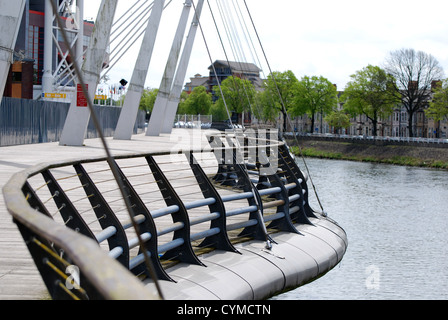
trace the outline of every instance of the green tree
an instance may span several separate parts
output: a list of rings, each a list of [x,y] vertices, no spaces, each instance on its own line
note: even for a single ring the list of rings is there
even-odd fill
[[[226,109],[224,105],[220,105],[216,103],[214,103],[211,108],[210,111],[210,113],[212,116],[213,121],[223,121],[229,118],[229,116]]]
[[[348,128],[350,125],[350,119],[348,115],[343,111],[339,110],[337,111],[332,112],[325,117],[325,121],[332,127],[333,127],[336,132],[343,128]]]
[[[361,114],[365,115],[372,123],[373,127],[373,135],[377,137],[377,129],[379,119],[390,115],[395,107],[400,101],[400,99],[395,90],[395,79],[384,70],[377,66],[368,65],[368,66],[358,71],[354,75],[350,75],[352,80],[348,83],[342,96],[341,100],[345,101],[344,110],[354,116]]]
[[[448,78],[442,82],[438,83],[433,90],[433,96],[431,102],[430,100],[429,108],[425,110],[426,115],[431,118],[437,121],[444,120],[442,119],[448,118]]]
[[[239,113],[248,111],[252,111],[252,107],[255,101],[256,90],[253,84],[248,80],[243,79],[236,77],[229,77],[221,83],[222,94],[222,98],[219,87],[214,87],[215,92],[219,93],[218,99],[215,103],[216,105],[215,110],[225,110],[227,105],[230,115],[232,112]],[[225,102],[225,104],[223,98],[224,96]]]
[[[298,79],[292,71],[288,70],[289,71],[281,72],[275,71],[270,74],[265,84],[265,88],[263,100],[263,114],[267,120],[275,120],[279,112],[283,114],[283,131],[286,131],[287,127],[287,113],[294,108],[295,100],[295,94],[297,90],[298,83]]]
[[[272,95],[269,90],[265,90],[257,92],[255,105],[254,109],[254,113],[257,119],[266,123],[269,122],[274,122],[278,119],[279,109],[277,108],[273,108],[272,105],[274,104]]]
[[[139,106],[140,109],[146,111],[147,113],[151,113],[153,109],[157,96],[159,90],[157,89],[152,89],[148,88],[143,91]]]
[[[184,115],[188,113],[186,107],[185,102],[188,98],[189,94],[187,92],[183,91],[182,91],[177,111],[177,114],[182,115]]]
[[[307,114],[311,117],[311,124],[310,131],[312,134],[315,124],[315,115],[320,112],[321,118],[335,109],[337,105],[337,89],[330,81],[322,76],[311,76],[313,77],[305,76],[299,81],[295,95],[295,102],[291,110],[291,114],[297,116]]]
[[[212,104],[212,96],[210,92],[209,94],[204,86],[200,86],[195,88],[194,88],[192,92],[186,99],[182,104],[182,108],[185,114],[189,114],[196,115],[200,114],[204,115],[209,114]]]

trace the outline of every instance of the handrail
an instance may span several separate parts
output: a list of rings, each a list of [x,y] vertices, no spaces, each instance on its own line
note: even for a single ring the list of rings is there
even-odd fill
[[[64,252],[72,259],[71,264],[78,266],[88,280],[95,289],[91,298],[138,300],[158,299],[158,297],[145,290],[143,284],[139,281],[117,262],[106,255],[93,240],[84,237],[44,215],[38,214],[31,207],[20,190],[30,176],[47,168],[43,165],[38,165],[26,170],[15,174],[3,188],[5,203],[14,220],[18,225],[25,241],[30,241],[34,238],[44,239],[56,247],[63,248]],[[49,280],[47,286],[53,286]],[[32,245],[28,242],[28,247]]]
[[[172,281],[169,271],[169,261],[203,265],[198,257],[202,247],[237,252],[232,244],[233,238],[250,237],[261,240],[269,237],[264,224],[269,222],[268,228],[298,233],[292,223],[310,223],[307,217],[314,216],[307,202],[306,181],[295,163],[290,157],[283,142],[241,134],[211,134],[209,148],[122,155],[114,157],[136,214],[135,220],[141,227],[140,231],[146,245],[136,253],[130,252],[137,244],[128,233],[129,223],[120,216],[118,207],[121,200],[114,193],[113,184],[109,183],[105,157],[82,159],[38,165],[14,175],[3,189],[6,205],[21,233],[52,297],[56,299],[70,298],[89,299],[154,299],[158,297],[149,292],[135,275],[149,275],[143,262],[142,250],[146,250],[155,268],[158,279]],[[67,266],[76,266],[80,272],[80,286],[71,289],[70,277],[64,277]],[[76,169],[73,175],[53,178],[49,171],[68,171]],[[183,199],[182,188],[195,188],[194,199]],[[194,156],[200,155],[208,158],[213,165],[208,167]],[[33,186],[41,175],[46,178],[42,186]],[[155,202],[164,204],[161,208],[152,207]],[[258,181],[257,188],[251,188],[253,181]],[[95,165],[95,171],[84,168]],[[48,199],[40,200],[44,194]],[[265,161],[268,154],[271,161]],[[183,179],[189,183],[179,183]],[[120,163],[125,161],[129,167]]]

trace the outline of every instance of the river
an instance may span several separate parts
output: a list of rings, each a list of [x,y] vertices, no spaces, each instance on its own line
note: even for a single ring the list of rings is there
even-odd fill
[[[448,171],[377,164],[332,160],[306,159],[317,193],[325,211],[343,227],[348,236],[348,249],[341,263],[323,277],[311,283],[273,298],[280,300],[298,299],[303,300],[335,299],[348,300],[402,300],[406,299],[421,300],[448,299]],[[314,195],[312,198],[313,208],[319,208]],[[304,169],[302,160],[298,160],[299,166]]]

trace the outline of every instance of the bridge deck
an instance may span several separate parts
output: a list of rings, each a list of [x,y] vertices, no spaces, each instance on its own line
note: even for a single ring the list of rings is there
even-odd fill
[[[33,300],[49,298],[47,291],[22,238],[10,215],[6,210],[3,196],[0,196],[0,300]],[[50,143],[4,147],[0,147],[0,190],[4,186],[13,174],[37,164],[52,161],[68,161],[81,155],[85,158],[106,156],[99,139],[89,139],[85,141],[84,146],[76,147],[59,146],[59,143]],[[147,137],[143,134],[133,136],[132,140],[121,141],[108,138],[107,142],[113,155],[130,154],[136,153],[164,151],[181,146],[190,148],[194,138],[194,147],[198,148],[208,144],[203,136],[201,141],[188,130],[186,135],[186,129],[174,129],[172,135],[162,135],[158,137]]]

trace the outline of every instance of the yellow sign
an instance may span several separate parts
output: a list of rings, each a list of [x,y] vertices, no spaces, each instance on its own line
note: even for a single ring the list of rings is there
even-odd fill
[[[68,96],[66,94],[62,93],[44,93],[42,94],[44,98],[51,98],[64,99]]]
[[[95,100],[107,100],[107,96],[105,95],[95,95]]]

